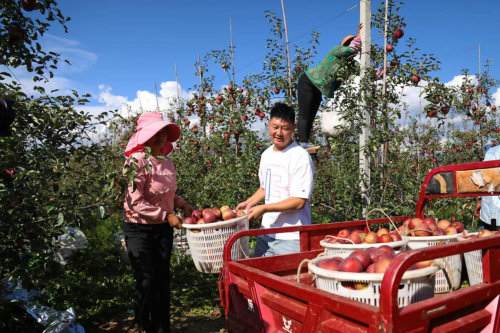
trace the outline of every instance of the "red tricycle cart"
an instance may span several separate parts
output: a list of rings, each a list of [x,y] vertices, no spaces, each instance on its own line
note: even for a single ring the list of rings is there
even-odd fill
[[[230,237],[225,245],[223,269],[219,278],[219,290],[229,332],[248,333],[274,332],[301,333],[399,332],[403,333],[432,332],[487,332],[500,333],[499,295],[500,291],[500,234],[488,237],[407,251],[396,257],[383,277],[380,293],[379,306],[370,305],[318,289],[311,285],[313,280],[305,264],[300,271],[300,282],[296,282],[298,266],[306,259],[315,259],[324,249],[318,244],[328,235],[337,235],[341,229],[362,229],[368,224],[389,223],[388,218],[295,227],[241,231]],[[417,262],[457,255],[478,250],[482,251],[483,282],[475,285],[435,296],[403,307],[398,306],[398,292],[403,275],[408,268]],[[431,171],[425,179],[416,209],[415,217],[423,218],[424,209],[429,199],[500,195],[500,160],[441,167]],[[299,231],[301,252],[285,255],[231,261],[231,248],[240,237]],[[400,223],[409,217],[391,217],[395,223]]]

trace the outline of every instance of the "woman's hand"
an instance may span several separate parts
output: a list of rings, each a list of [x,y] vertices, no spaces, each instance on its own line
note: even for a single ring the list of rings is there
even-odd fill
[[[260,205],[248,209],[247,212],[249,214],[247,218],[249,220],[255,220],[259,218],[266,212],[266,208],[265,205]]]
[[[357,37],[360,37],[360,32],[363,26],[363,23],[360,23],[358,26],[358,32]]]
[[[180,218],[177,215],[173,214],[168,214],[167,216],[167,220],[171,227],[179,229],[183,228],[182,227],[182,222]]]
[[[194,212],[194,207],[188,203],[185,203],[182,208],[183,208],[184,212],[184,215],[187,219],[187,217],[191,217],[193,210]]]

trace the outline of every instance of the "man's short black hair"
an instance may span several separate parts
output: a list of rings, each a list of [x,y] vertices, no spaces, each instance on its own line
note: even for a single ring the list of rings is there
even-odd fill
[[[286,121],[290,121],[293,124],[295,124],[295,112],[293,108],[285,103],[277,102],[271,109],[270,115],[270,119],[275,118],[281,119]]]

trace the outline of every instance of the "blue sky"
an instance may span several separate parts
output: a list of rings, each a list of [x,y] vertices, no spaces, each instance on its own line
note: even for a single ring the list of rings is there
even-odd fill
[[[88,0],[84,1],[59,1],[63,14],[72,18],[68,25],[69,33],[65,34],[61,28],[52,28],[44,42],[47,50],[54,50],[72,62],[73,66],[62,66],[56,74],[57,78],[50,83],[50,88],[76,89],[81,93],[91,93],[93,98],[90,104],[94,111],[117,107],[122,103],[136,100],[138,90],[146,101],[154,94],[154,80],[158,85],[158,89],[163,97],[175,90],[175,86],[166,82],[175,80],[174,63],[177,63],[179,82],[184,91],[199,80],[193,73],[198,54],[203,55],[211,50],[229,48],[229,19],[232,17],[236,70],[260,58],[266,53],[265,44],[270,26],[264,17],[264,11],[268,9],[282,16],[280,0],[226,1],[176,1]],[[485,45],[500,40],[498,17],[500,10],[500,0],[409,0],[400,13],[406,18],[405,39],[410,36],[417,39],[419,47],[425,52],[442,56],[442,69],[439,73],[442,82],[451,81],[464,68],[471,68],[475,74],[478,69],[478,57],[477,46],[482,43],[482,59],[483,65],[487,58],[493,60],[492,75],[500,79],[500,43]],[[336,17],[359,2],[354,0],[285,0],[290,41],[307,47],[308,35],[297,38],[312,29],[321,31],[318,61],[347,34],[355,34],[359,18],[359,6],[342,16]],[[244,74],[262,69],[262,61],[259,61],[237,73],[236,78],[241,80]],[[224,78],[222,70],[215,69],[219,81]],[[372,12],[378,8],[379,1],[372,1]],[[468,48],[476,49],[451,55]]]

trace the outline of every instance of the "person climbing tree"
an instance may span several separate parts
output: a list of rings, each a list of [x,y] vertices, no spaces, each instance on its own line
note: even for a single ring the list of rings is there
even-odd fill
[[[297,87],[298,93],[299,114],[297,126],[300,145],[311,154],[315,153],[319,147],[314,145],[309,142],[314,120],[322,100],[322,94],[329,98],[333,98],[335,92],[340,86],[342,81],[339,73],[342,68],[347,66],[350,75],[356,66],[356,62],[353,59],[361,49],[361,45],[360,32],[363,26],[361,22],[358,26],[358,32],[357,36],[349,35],[342,40],[341,44],[332,48],[323,60],[313,67],[302,73],[299,78]],[[383,74],[383,69],[377,71],[377,78],[381,78]]]

